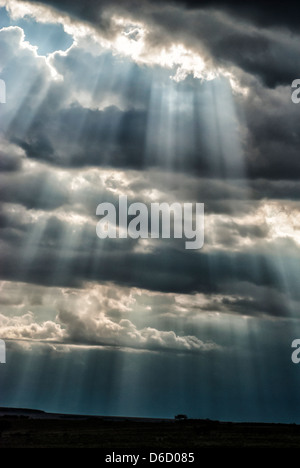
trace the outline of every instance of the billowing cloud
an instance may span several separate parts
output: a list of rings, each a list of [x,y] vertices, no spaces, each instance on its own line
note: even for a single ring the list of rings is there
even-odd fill
[[[194,336],[178,336],[172,331],[161,331],[154,328],[148,327],[138,330],[134,324],[128,319],[121,319],[119,323],[113,321],[103,314],[93,317],[89,314],[81,317],[69,311],[61,310],[56,321],[52,321],[48,320],[41,323],[36,322],[32,312],[19,316],[7,317],[3,315],[0,316],[0,329],[1,337],[6,340],[25,341],[43,341],[47,343],[80,345],[91,346],[107,346],[131,348],[144,350],[180,352],[190,352],[195,353],[215,350],[219,348],[215,343],[205,343]]]

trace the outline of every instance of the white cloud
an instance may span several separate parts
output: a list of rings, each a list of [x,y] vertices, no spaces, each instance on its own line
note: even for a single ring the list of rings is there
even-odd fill
[[[6,340],[41,340],[46,341],[61,340],[63,337],[63,332],[60,324],[48,320],[40,324],[36,323],[32,312],[29,312],[21,316],[8,317],[0,314],[0,336]]]
[[[107,346],[122,347],[147,350],[187,352],[203,352],[218,349],[217,345],[213,343],[206,343],[194,336],[178,336],[172,331],[163,331],[148,327],[139,330],[129,319],[123,319],[118,323],[113,321],[100,312],[97,317],[84,314],[80,316],[65,310],[61,310],[56,321],[47,320],[41,323],[37,323],[33,313],[29,312],[23,315],[11,317],[0,315],[0,333],[1,339],[8,340],[20,340],[31,341],[52,342],[60,344],[69,344],[92,346]]]

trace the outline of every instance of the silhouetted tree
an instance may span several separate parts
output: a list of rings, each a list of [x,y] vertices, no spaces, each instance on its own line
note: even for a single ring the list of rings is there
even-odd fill
[[[175,420],[186,420],[188,419],[187,415],[183,414],[177,414],[179,415],[175,415]]]

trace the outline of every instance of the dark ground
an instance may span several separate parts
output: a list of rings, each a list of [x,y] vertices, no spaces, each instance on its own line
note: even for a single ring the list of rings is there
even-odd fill
[[[128,418],[111,418],[58,415],[51,415],[42,412],[25,410],[8,410],[0,408],[0,448],[99,448],[112,450],[133,448],[138,449],[144,448],[153,450],[180,449],[189,450],[214,447],[225,448],[243,447],[288,448],[300,448],[300,426],[292,424],[232,423],[204,420],[189,420],[184,421],[166,420],[152,420]]]

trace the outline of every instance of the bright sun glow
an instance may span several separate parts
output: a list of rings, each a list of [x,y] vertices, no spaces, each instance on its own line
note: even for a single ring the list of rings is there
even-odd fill
[[[196,78],[208,80],[214,79],[217,75],[216,71],[209,70],[202,57],[191,50],[186,48],[183,44],[173,44],[158,51],[150,48],[146,40],[148,31],[145,25],[138,23],[133,23],[129,20],[118,17],[112,17],[117,28],[119,28],[119,32],[115,40],[112,44],[112,47],[116,52],[130,57],[137,62],[149,65],[157,65],[171,69],[175,69],[175,73],[171,78],[178,82],[184,80],[190,73]]]

